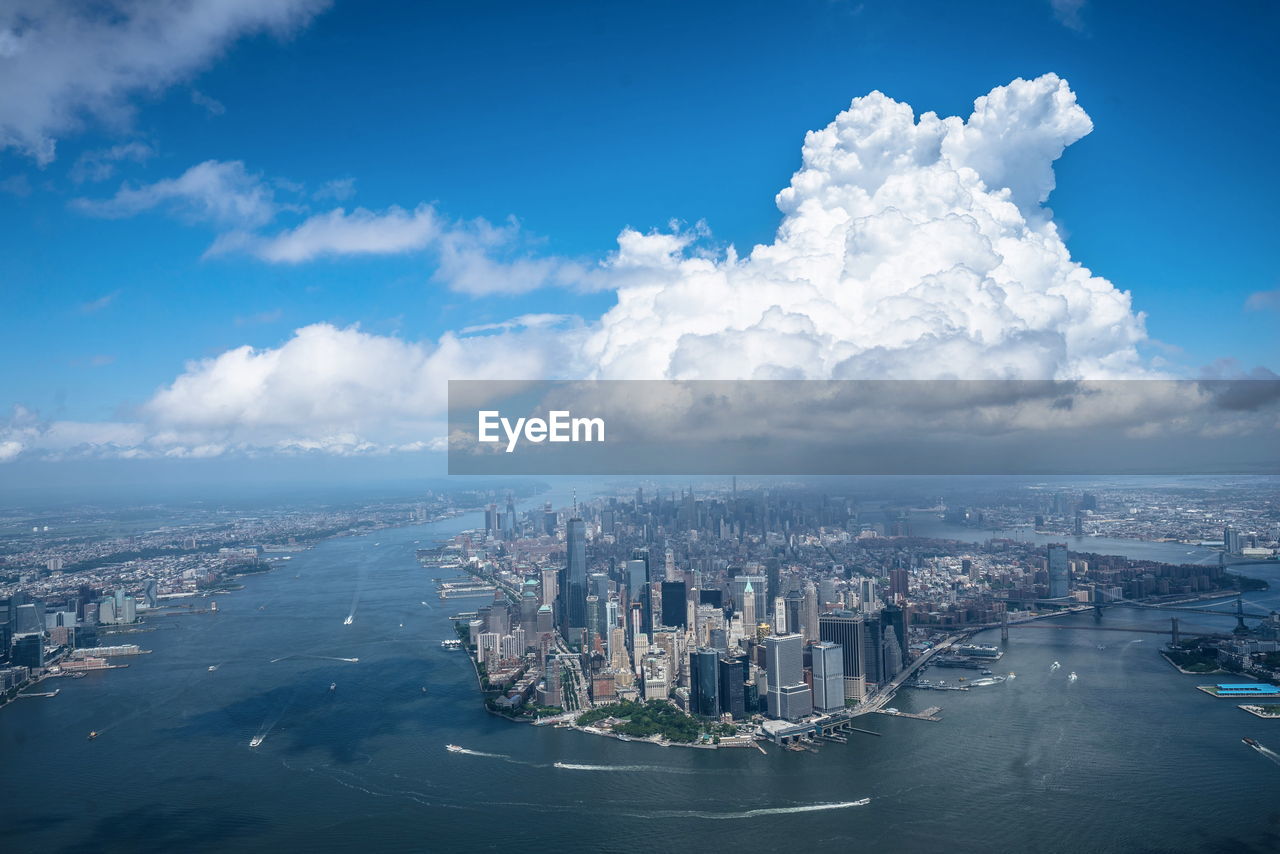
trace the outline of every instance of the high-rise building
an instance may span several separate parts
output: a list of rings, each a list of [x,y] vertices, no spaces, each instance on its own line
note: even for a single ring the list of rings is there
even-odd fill
[[[543,522],[543,530],[546,536],[550,537],[554,537],[557,523],[557,515],[553,509],[551,503],[547,502],[544,507]]]
[[[690,695],[690,710],[692,714],[708,717],[718,717],[721,711],[719,689],[719,654],[713,649],[701,648],[689,653]]]
[[[865,619],[863,623],[863,660],[865,680],[868,686],[875,685],[884,681],[882,672],[883,654],[883,642],[880,618],[876,615]]]
[[[44,641],[42,632],[13,634],[12,649],[10,657],[12,665],[28,667],[37,670],[44,667]]]
[[[565,586],[562,592],[563,612],[562,617],[562,633],[568,640],[575,630],[584,630],[587,624],[586,603],[587,589],[585,538],[585,524],[583,520],[575,517],[568,520],[566,527],[567,562],[565,576]]]
[[[845,705],[843,651],[840,645],[823,641],[811,645],[813,684],[813,703],[815,710],[828,713],[843,709]]]
[[[796,633],[770,636],[765,639],[768,700],[769,716],[790,720],[795,720],[811,712],[812,706],[810,691],[804,680],[803,653],[803,636]]]
[[[678,627],[683,628],[688,626],[688,612],[686,587],[684,581],[666,581],[661,583],[661,611],[662,625],[670,627]]]
[[[1242,547],[1240,533],[1231,526],[1224,527],[1224,534],[1223,538],[1224,544],[1224,551],[1229,554],[1240,554]]]
[[[818,639],[818,621],[820,612],[817,586],[810,580],[805,586],[804,593],[804,608],[802,620],[803,632],[806,642],[812,642]]]
[[[847,610],[838,610],[821,615],[819,622],[819,634],[821,640],[839,644],[842,649],[845,690],[846,699],[862,700],[865,695],[865,680],[863,642],[863,615]]]
[[[890,586],[891,598],[895,601],[906,598],[909,594],[909,578],[908,571],[904,568],[895,568],[890,571]]]
[[[1070,579],[1070,573],[1066,545],[1048,545],[1047,554],[1048,558],[1049,594],[1050,598],[1062,598],[1069,595]]]
[[[756,603],[756,595],[752,584],[749,578],[748,579],[742,593],[741,611],[743,625],[748,627],[755,626],[757,622]]]
[[[888,681],[898,674],[906,664],[908,659],[906,612],[900,607],[892,604],[885,607],[880,613],[885,649],[884,679]],[[893,659],[889,650],[893,650]]]
[[[721,712],[731,714],[735,720],[744,720],[748,715],[745,699],[745,684],[747,672],[746,658],[739,656],[732,656],[721,659],[719,663],[720,685],[719,691]]]
[[[797,633],[804,634],[804,595],[798,590],[793,588],[787,595],[785,599],[786,621],[786,630],[790,633]]]

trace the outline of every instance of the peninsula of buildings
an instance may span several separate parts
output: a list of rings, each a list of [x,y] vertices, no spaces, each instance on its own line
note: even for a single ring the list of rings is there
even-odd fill
[[[957,518],[957,509],[937,506],[920,511],[800,488],[736,489],[617,493],[568,508],[517,512],[514,502],[490,504],[483,527],[417,554],[424,566],[464,571],[464,577],[439,580],[441,598],[482,597],[483,604],[455,616],[460,645],[472,655],[488,709],[514,719],[571,726],[619,738],[708,747],[749,746],[766,739],[800,750],[815,739],[845,739],[857,716],[873,712],[902,714],[888,704],[903,687],[940,690],[993,689],[1012,674],[997,673],[1002,647],[969,642],[978,630],[1044,627],[1040,619],[1106,609],[1163,607],[1231,596],[1252,581],[1226,569],[1226,559],[1245,548],[1273,552],[1278,534],[1275,510],[1248,513],[1248,535],[1226,522],[1217,496],[1223,560],[1184,565],[1082,552],[997,536],[980,543],[912,535],[919,519]],[[1241,611],[1237,632],[1196,633],[1172,615],[1163,630],[1173,644],[1167,652],[1212,656],[1222,667],[1262,679],[1277,679],[1280,616]],[[1077,493],[986,497],[1008,519],[1083,523],[1113,512],[1135,526],[1134,496]],[[1204,514],[1197,512],[1189,535],[1201,540]],[[951,680],[920,678],[932,666],[946,671]],[[937,707],[913,717],[937,720]]]

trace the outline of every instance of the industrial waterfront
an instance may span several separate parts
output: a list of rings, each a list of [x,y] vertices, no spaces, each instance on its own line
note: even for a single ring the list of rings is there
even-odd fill
[[[1273,725],[1194,688],[1208,679],[1180,674],[1158,655],[1160,636],[1111,631],[1014,631],[995,672],[1016,671],[1017,679],[961,693],[902,690],[891,704],[905,715],[868,715],[857,723],[881,736],[849,733],[847,743],[824,743],[813,751],[667,750],[562,729],[516,725],[484,712],[466,655],[440,647],[455,632],[448,618],[468,600],[439,601],[431,578],[445,575],[417,565],[416,548],[481,523],[476,513],[454,519],[328,541],[296,557],[287,571],[247,577],[244,590],[219,598],[219,613],[157,620],[146,644],[155,653],[127,668],[59,682],[60,696],[12,704],[0,725],[9,851],[84,849],[219,850],[235,847],[336,850],[358,845],[389,849],[504,847],[521,832],[563,851],[622,850],[674,834],[693,847],[783,847],[799,833],[819,845],[964,851],[1069,848],[1076,850],[1274,850],[1278,838],[1273,798],[1280,767],[1240,741],[1246,735],[1274,748]],[[1105,611],[1102,625],[1163,627],[1166,613]],[[1256,611],[1280,606],[1280,579],[1274,566],[1250,571],[1273,582],[1271,590],[1244,596]],[[907,718],[938,704],[946,708],[938,723]],[[999,643],[998,629],[976,635],[974,643]],[[1057,618],[1064,623],[1094,623],[1092,614]],[[1197,618],[1230,629],[1230,617]]]

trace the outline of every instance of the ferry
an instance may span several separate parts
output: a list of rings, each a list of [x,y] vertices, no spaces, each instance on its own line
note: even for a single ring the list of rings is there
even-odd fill
[[[343,625],[351,625],[353,622],[353,615],[349,615],[344,621]]]
[[[99,734],[97,731],[92,731],[87,735],[88,740],[92,740],[97,738]]]
[[[446,744],[446,750],[453,753],[462,753],[465,749],[461,747],[453,744]]]
[[[265,736],[261,735],[255,735],[251,740],[249,744],[250,748],[255,748],[259,746],[263,741]]]

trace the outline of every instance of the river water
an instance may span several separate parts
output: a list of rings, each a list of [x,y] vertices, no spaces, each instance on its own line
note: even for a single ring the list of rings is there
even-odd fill
[[[1156,654],[1160,636],[1115,631],[1015,630],[996,672],[1018,674],[1003,685],[961,692],[903,691],[892,704],[905,711],[943,706],[941,723],[867,715],[859,724],[882,735],[852,734],[848,745],[824,744],[817,754],[664,748],[508,723],[483,711],[466,657],[441,650],[439,641],[453,636],[448,614],[475,607],[475,600],[439,602],[430,579],[441,572],[418,568],[413,549],[481,521],[475,513],[447,521],[328,541],[267,574],[246,578],[246,590],[218,597],[219,613],[153,619],[156,631],[129,637],[154,651],[124,669],[47,682],[63,689],[58,698],[21,700],[0,712],[0,818],[6,851],[404,850],[506,849],[529,846],[562,851],[851,849],[889,851],[1280,851],[1280,764],[1240,743],[1246,734],[1280,750],[1280,722],[1261,720],[1193,688],[1207,679],[1178,674]],[[1102,617],[1104,626],[1139,627],[1167,625],[1167,615],[1116,611]],[[1280,578],[1269,568],[1273,590],[1248,597],[1256,608],[1280,607]],[[1183,621],[1230,627],[1231,618],[1207,616]],[[462,744],[470,753],[446,753],[445,743]]]

